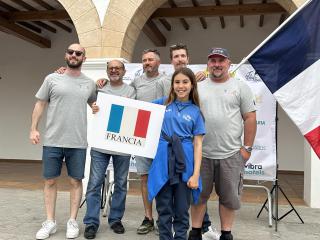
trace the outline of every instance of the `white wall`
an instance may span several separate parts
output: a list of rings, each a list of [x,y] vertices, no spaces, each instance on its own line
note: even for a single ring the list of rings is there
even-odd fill
[[[65,49],[69,43],[77,41],[76,33],[69,34],[59,30],[59,34],[51,34],[52,49],[42,49],[19,39],[0,32],[0,74],[1,78],[0,83],[0,159],[41,159],[41,146],[31,146],[28,139],[31,114],[35,100],[34,95],[40,86],[45,76],[59,66],[64,65],[63,57]],[[219,18],[206,18],[208,25],[208,30],[203,30],[198,19],[186,19],[192,29],[188,31],[184,30],[178,20],[170,20],[174,28],[170,33],[158,25],[162,32],[167,36],[167,46],[181,42],[187,44],[190,50],[191,63],[205,63],[208,50],[213,46],[221,46],[229,49],[233,62],[237,63],[261,42],[271,31],[277,27],[279,16],[265,16],[265,25],[261,28],[257,26],[259,20],[258,16],[245,17],[245,28],[239,28],[239,17],[225,17],[226,28],[221,30]],[[296,128],[280,108],[278,114],[279,119],[278,126],[278,151],[279,169],[286,170],[303,171],[303,138]],[[141,62],[141,53],[144,48],[155,47],[148,38],[142,33],[138,39],[133,58],[133,62]],[[168,47],[161,47],[160,50],[163,63],[169,63],[169,54]],[[43,124],[45,119],[41,119]]]
[[[167,38],[167,46],[178,43],[183,43],[187,44],[189,50],[190,62],[195,64],[200,63],[205,63],[207,59],[206,57],[210,48],[216,46],[227,48],[231,54],[231,58],[234,63],[239,63],[245,57],[269,35],[274,29],[278,27],[279,19],[279,15],[265,15],[265,22],[263,27],[258,26],[259,20],[259,16],[248,16],[244,17],[245,25],[244,29],[239,27],[239,17],[225,17],[226,26],[225,30],[221,28],[219,18],[206,18],[208,25],[208,30],[202,29],[199,19],[186,19],[190,26],[190,30],[185,31],[178,20],[169,20],[174,29],[170,32],[166,30],[156,20],[155,22]],[[293,123],[287,116],[281,108],[278,109],[278,161],[280,170],[304,171],[304,138]],[[155,48],[154,44],[148,39],[144,33],[141,33],[136,44],[134,53],[133,62],[141,62],[141,52],[147,48]],[[162,63],[170,63],[169,56],[169,47],[161,47],[157,48],[161,54]]]
[[[0,51],[1,55],[0,62],[0,75],[2,78],[0,81],[0,142],[0,159],[30,159],[34,160],[41,159],[41,146],[34,146],[29,143],[29,132],[31,120],[31,115],[35,101],[34,95],[39,88],[45,76],[53,71],[59,66],[65,65],[64,60],[64,54],[65,50],[70,43],[79,41],[74,30],[71,34],[58,29],[58,33],[50,35],[52,43],[52,49],[43,49],[29,43],[7,34],[0,32]],[[42,126],[45,119],[42,119]]]

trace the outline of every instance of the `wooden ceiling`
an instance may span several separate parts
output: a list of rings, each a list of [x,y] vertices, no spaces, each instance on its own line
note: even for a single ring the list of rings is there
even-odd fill
[[[223,29],[227,27],[225,19],[231,16],[239,16],[239,26],[244,29],[245,25],[245,16],[252,16],[254,15],[259,16],[257,22],[257,26],[262,27],[264,26],[266,15],[272,15],[279,18],[279,25],[289,16],[285,9],[273,0],[192,0],[168,0],[168,2],[155,11],[149,19],[143,30],[145,34],[149,37],[156,46],[166,46],[166,36],[160,31],[160,27],[166,31],[174,31],[174,26],[169,22],[173,18],[178,19],[181,26],[187,31],[192,28],[188,22],[191,18],[199,18],[199,24],[197,27],[203,28],[205,30],[210,30],[209,19],[215,18],[219,19],[221,29]]]
[[[155,11],[148,20],[143,29],[143,31],[152,41],[157,46],[166,46],[166,38],[163,32],[159,28],[160,23],[163,27],[164,31],[174,31],[174,26],[170,23],[170,19],[174,18],[179,20],[179,23],[186,31],[191,29],[187,19],[194,18],[199,19],[199,27],[210,30],[210,26],[207,19],[214,17],[219,19],[221,28],[227,28],[225,18],[231,16],[239,16],[239,23],[241,28],[245,27],[245,16],[254,15],[260,16],[257,22],[257,26],[264,27],[265,15],[272,14],[279,17],[279,25],[283,22],[288,15],[286,11],[278,4],[271,0],[189,0],[168,0],[168,2]],[[0,0],[0,31],[10,34],[43,48],[51,48],[51,42],[48,33],[55,34],[60,30],[70,32],[74,28],[71,20],[68,14],[57,0]]]
[[[71,33],[73,28],[74,28],[69,16],[59,2],[55,0],[0,0],[0,31],[7,33],[29,42],[43,48],[51,48],[51,41],[48,37],[49,33],[56,34],[59,30]]]

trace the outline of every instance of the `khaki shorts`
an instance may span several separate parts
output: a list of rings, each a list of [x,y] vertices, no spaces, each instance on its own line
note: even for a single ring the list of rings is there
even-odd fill
[[[215,190],[219,198],[219,203],[226,207],[230,209],[237,210],[241,207],[241,195],[243,188],[243,177],[245,164],[245,160],[241,156],[240,152],[237,153],[228,158],[224,159],[215,159],[203,158],[201,165],[201,176],[202,180],[203,190],[200,196],[202,203],[206,202],[209,198],[213,190],[213,184],[215,184]]]
[[[145,157],[137,156],[135,156],[137,172],[138,175],[148,175],[150,168],[152,164],[153,159]]]

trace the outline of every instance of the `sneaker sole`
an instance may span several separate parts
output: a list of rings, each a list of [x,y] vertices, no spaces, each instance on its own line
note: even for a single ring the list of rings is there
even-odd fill
[[[49,238],[51,234],[52,234],[56,233],[57,229],[58,228],[54,228],[49,234],[49,235],[42,237],[37,237],[36,235],[36,239],[39,240],[43,240]]]
[[[79,233],[75,235],[66,235],[66,238],[69,239],[74,239],[78,237],[79,237]]]
[[[152,231],[154,231],[154,227],[152,228],[146,229],[145,231],[139,230],[137,230],[137,233],[143,235],[141,234],[146,234]]]

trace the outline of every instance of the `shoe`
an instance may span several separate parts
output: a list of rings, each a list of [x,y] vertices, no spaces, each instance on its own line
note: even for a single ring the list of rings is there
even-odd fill
[[[46,220],[46,221],[42,223],[42,227],[41,228],[36,234],[36,239],[40,239],[39,240],[48,238],[50,235],[55,233],[57,229],[56,221],[50,220]]]
[[[233,240],[233,235],[230,233],[226,234],[221,234],[220,238],[218,239],[221,240]]]
[[[94,225],[86,225],[84,233],[84,237],[87,239],[94,239],[96,236],[96,232],[97,234],[98,227]]]
[[[191,230],[190,229],[189,234],[188,240],[202,240],[202,236],[200,231],[200,234],[193,230]]]
[[[122,223],[121,222],[121,221],[117,222],[116,222],[111,225],[111,229],[112,229],[114,233],[121,234],[123,234],[125,231],[125,229]]]
[[[137,230],[137,233],[140,234],[145,234],[149,233],[149,232],[154,230],[154,219],[150,220],[146,217],[145,217],[142,223]]]
[[[79,235],[79,227],[75,219],[69,219],[67,223],[67,225],[66,238],[69,239],[77,238]]]
[[[214,227],[210,226],[208,227],[208,231],[202,234],[202,239],[205,240],[218,240],[220,239],[220,235],[221,235]]]

